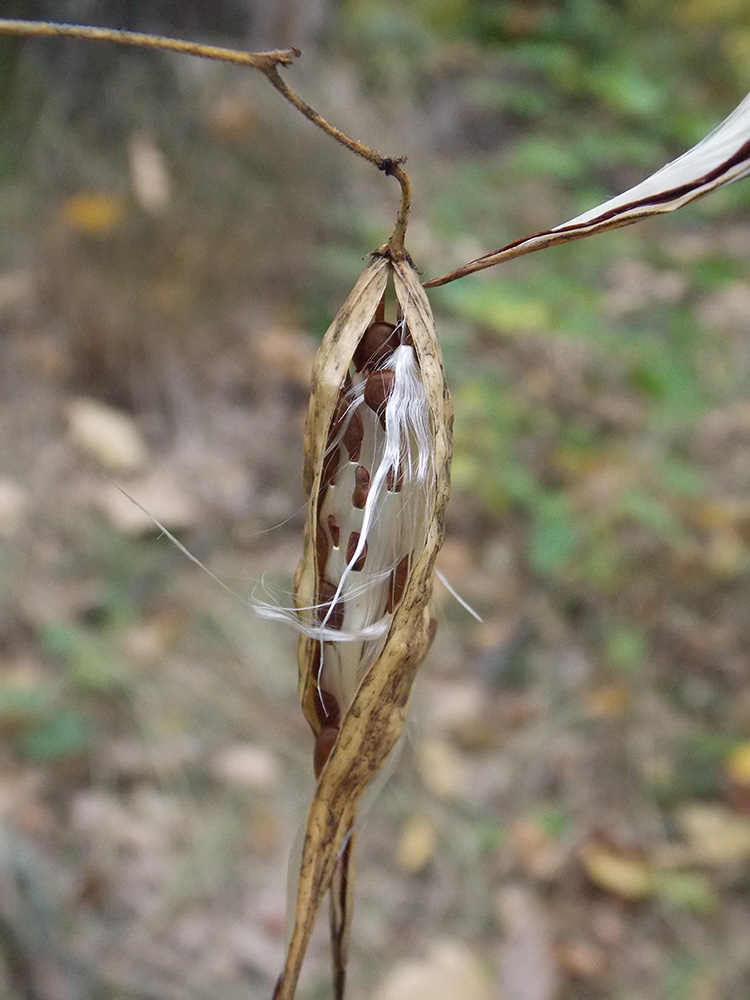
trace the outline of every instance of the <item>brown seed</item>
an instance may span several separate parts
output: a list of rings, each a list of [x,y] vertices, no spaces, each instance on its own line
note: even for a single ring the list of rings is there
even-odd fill
[[[385,411],[388,398],[392,390],[395,373],[390,369],[382,369],[369,374],[365,384],[364,393],[365,402],[379,417],[384,430],[386,429]]]
[[[342,442],[348,453],[349,461],[359,461],[364,434],[364,426],[362,416],[359,410],[354,410],[350,415],[343,437]]]
[[[363,419],[359,409],[351,410],[351,402],[343,391],[339,397],[328,437],[329,447],[333,443],[344,428],[341,442],[346,449],[350,461],[358,461],[361,450],[364,433]]]
[[[318,779],[322,770],[330,755],[339,733],[339,728],[332,726],[325,726],[317,736],[315,740],[314,753],[313,761],[315,778]]]
[[[317,569],[318,575],[322,577],[325,572],[330,546],[329,536],[322,525],[319,522],[316,529],[316,549]]]
[[[329,486],[333,484],[339,468],[340,462],[340,448],[337,446],[326,452],[323,462],[320,489],[322,494]]]
[[[340,528],[333,514],[329,514],[327,517],[327,523],[331,538],[334,547],[338,548],[340,540]]]
[[[315,699],[315,707],[317,715],[322,727],[331,726],[338,726],[340,719],[340,711],[338,703],[334,695],[319,687]]]
[[[388,469],[386,477],[386,486],[388,491],[393,492],[401,492],[404,483],[403,468],[400,462],[395,475],[392,467]]]
[[[399,345],[400,341],[400,335],[396,330],[395,324],[379,321],[375,321],[368,327],[354,352],[352,360],[357,371],[371,371],[381,366]]]
[[[312,651],[310,670],[311,677],[315,679],[316,686],[319,682],[320,674],[322,667],[322,643],[318,641],[314,643]]]
[[[320,622],[326,621],[326,626],[339,631],[343,626],[344,622],[344,602],[341,598],[334,604],[332,603],[337,589],[336,585],[325,579],[320,583],[317,615]]]
[[[352,495],[352,503],[355,508],[360,509],[364,508],[367,500],[370,484],[370,476],[369,472],[365,466],[358,465],[355,471],[355,486]]]
[[[406,554],[399,562],[391,574],[389,585],[389,590],[386,608],[389,613],[392,613],[400,601],[403,595],[408,577],[410,557]]]
[[[352,531],[349,536],[347,547],[346,556],[347,564],[349,564],[353,558],[360,540],[360,533]],[[365,563],[367,552],[367,543],[365,542],[363,550],[355,562],[351,567],[352,571],[361,571]]]

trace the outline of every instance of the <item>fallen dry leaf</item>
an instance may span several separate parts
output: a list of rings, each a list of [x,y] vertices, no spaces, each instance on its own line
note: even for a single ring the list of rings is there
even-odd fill
[[[746,864],[750,862],[750,820],[736,815],[727,808],[717,805],[692,804],[683,807],[677,811],[677,820],[683,836],[687,842],[694,863],[711,867],[719,867]]]
[[[734,749],[725,763],[726,791],[726,797],[733,810],[744,815],[750,815],[750,742],[744,742]]]
[[[413,816],[408,821],[401,834],[396,853],[396,862],[399,868],[407,874],[414,874],[424,869],[431,859],[434,853],[437,841],[437,833],[434,823],[428,818],[424,816]]]
[[[63,221],[71,228],[89,235],[104,235],[116,228],[124,219],[127,209],[124,199],[116,195],[93,192],[85,192],[70,197],[62,205],[61,213]]]
[[[187,492],[177,473],[165,466],[160,466],[136,480],[129,480],[127,494],[118,489],[116,485],[106,482],[98,485],[94,493],[94,502],[117,528],[123,533],[135,536],[146,534],[157,530],[156,521],[173,531],[187,528],[195,523],[199,515],[199,509]]]
[[[434,943],[424,960],[404,962],[391,971],[374,995],[373,1000],[493,1000],[492,985],[484,973],[476,956],[462,945],[452,941],[439,941]]]
[[[579,856],[582,865],[589,879],[598,887],[623,899],[634,902],[644,900],[654,892],[654,881],[652,871],[647,859],[637,854],[619,850],[613,846],[597,841],[590,841],[581,848]]]
[[[164,153],[148,135],[141,133],[135,133],[129,138],[128,149],[131,181],[135,198],[142,209],[149,214],[156,215],[162,214],[168,207],[171,195],[171,185],[168,167]]]
[[[245,743],[237,743],[225,748],[215,755],[211,765],[211,770],[218,779],[227,785],[240,789],[260,791],[266,791],[274,787],[278,782],[280,771],[277,758],[263,747]]]
[[[733,782],[750,787],[750,741],[741,744],[735,748],[729,756],[726,762],[726,773],[728,778]]]
[[[447,741],[440,739],[429,739],[417,745],[415,753],[416,766],[422,781],[431,794],[440,799],[457,798],[464,786],[466,769],[460,756]]]
[[[128,473],[137,471],[145,465],[148,455],[147,447],[131,416],[123,411],[115,409],[96,400],[82,397],[69,402],[65,411],[70,439],[79,448],[109,470]]]

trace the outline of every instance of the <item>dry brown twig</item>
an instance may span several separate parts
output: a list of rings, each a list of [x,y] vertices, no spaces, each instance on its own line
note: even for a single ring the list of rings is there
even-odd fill
[[[260,71],[274,88],[307,119],[344,147],[398,181],[401,189],[401,199],[396,222],[390,240],[379,250],[396,260],[405,257],[404,243],[411,202],[411,185],[407,174],[403,167],[404,158],[384,156],[335,127],[296,94],[279,73],[278,66],[289,66],[302,54],[297,47],[263,52],[248,52],[143,33],[100,27],[0,18],[0,35],[25,37],[71,38],[162,50],[249,67]]]

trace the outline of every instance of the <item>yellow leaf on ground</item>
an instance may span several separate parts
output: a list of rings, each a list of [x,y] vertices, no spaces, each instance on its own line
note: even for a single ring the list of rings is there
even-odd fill
[[[90,235],[102,235],[112,231],[120,224],[125,216],[127,208],[124,199],[116,195],[92,192],[86,192],[72,196],[63,203],[61,212],[63,220],[69,227]]]
[[[412,816],[401,833],[396,855],[396,861],[400,869],[408,874],[413,874],[422,870],[430,861],[434,853],[437,839],[437,835],[435,827],[431,820],[423,816]]]
[[[652,894],[654,887],[653,877],[650,867],[645,859],[636,855],[622,852],[611,846],[602,843],[592,842],[584,846],[580,853],[580,861],[588,877],[596,886],[625,900],[638,901],[645,899]]]
[[[741,744],[732,751],[726,763],[726,773],[728,778],[732,781],[742,785],[750,787],[750,741]]]
[[[696,804],[683,807],[679,812],[677,817],[679,824],[691,850],[695,863],[716,867],[722,867],[726,865],[743,864],[750,862],[750,820],[736,816],[730,810],[718,805],[702,805]]]
[[[464,783],[464,763],[459,755],[447,741],[438,739],[431,739],[422,742],[416,749],[416,763],[419,774],[426,788],[437,798],[445,799],[458,797]]]

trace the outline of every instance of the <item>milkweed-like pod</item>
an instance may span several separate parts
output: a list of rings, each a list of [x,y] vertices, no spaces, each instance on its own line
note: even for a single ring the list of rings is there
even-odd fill
[[[434,323],[427,299],[411,263],[375,255],[327,331],[315,360],[305,440],[304,486],[308,501],[303,555],[295,577],[296,624],[301,634],[298,648],[300,701],[315,738],[316,790],[308,813],[287,963],[274,995],[281,1000],[292,998],[304,951],[323,895],[332,888],[332,927],[336,996],[343,996],[348,906],[347,872],[358,801],[401,735],[413,681],[436,628],[429,609],[435,560],[443,540],[443,518],[449,492],[452,415]],[[391,281],[399,309],[392,324],[385,323],[381,304]]]
[[[316,358],[305,442],[304,487],[309,500],[304,553],[295,578],[295,600],[304,630],[299,643],[300,695],[303,711],[315,735],[341,724],[364,677],[401,644],[408,629],[408,661],[418,659],[419,634],[427,644],[432,568],[442,540],[443,514],[448,495],[452,416],[434,324],[426,297],[410,264],[376,257],[365,271],[326,334]],[[393,280],[401,318],[389,325],[376,317],[389,280]],[[379,329],[385,333],[366,358],[362,347]]]

